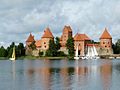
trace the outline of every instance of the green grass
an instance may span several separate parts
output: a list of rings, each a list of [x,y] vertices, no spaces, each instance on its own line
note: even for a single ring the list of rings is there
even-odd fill
[[[8,60],[10,58],[6,57],[0,57],[0,60]]]
[[[29,56],[21,56],[23,57],[19,57],[16,59],[23,60],[46,60],[44,59],[49,60],[58,60],[67,59],[67,57],[41,57]]]

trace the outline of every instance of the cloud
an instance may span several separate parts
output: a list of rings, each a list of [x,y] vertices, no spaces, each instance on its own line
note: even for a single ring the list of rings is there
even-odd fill
[[[10,41],[21,42],[25,42],[30,32],[31,32],[35,35],[35,39],[40,39],[44,29],[49,26],[54,36],[61,35],[64,25],[71,25],[73,32],[74,36],[77,32],[82,33],[86,33],[90,38],[95,40],[98,41],[100,36],[102,33],[105,27],[108,27],[110,33],[111,33],[114,42],[119,38],[120,18],[119,19],[120,13],[119,9],[120,7],[120,1],[118,0],[69,0],[34,0],[0,0],[1,5],[0,8],[0,17],[0,42],[3,44],[8,44],[12,42]]]

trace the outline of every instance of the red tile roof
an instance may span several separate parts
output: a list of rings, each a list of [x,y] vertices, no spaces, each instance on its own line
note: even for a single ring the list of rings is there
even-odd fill
[[[34,37],[30,32],[30,34],[27,40],[25,41],[27,42],[31,42],[35,41],[34,38]]]
[[[72,30],[70,26],[64,26],[63,33],[73,32],[72,31]]]
[[[100,38],[101,39],[112,39],[112,38],[108,31],[107,32],[107,28],[106,27],[103,33]]]
[[[47,27],[44,31],[44,33],[42,37],[43,38],[54,38],[49,28]]]
[[[36,40],[35,44],[37,48],[38,47],[41,47],[41,40]]]
[[[88,40],[92,40],[85,34],[78,34],[78,33],[74,36],[74,40],[77,41],[81,41]]]

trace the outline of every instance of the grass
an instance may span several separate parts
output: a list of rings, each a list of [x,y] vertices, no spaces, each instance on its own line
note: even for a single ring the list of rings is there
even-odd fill
[[[51,60],[60,60],[67,59],[67,57],[42,57],[30,56],[21,56],[23,57],[19,57],[16,59],[25,60],[46,60],[44,59]]]
[[[10,58],[6,57],[0,57],[0,60],[8,60]]]

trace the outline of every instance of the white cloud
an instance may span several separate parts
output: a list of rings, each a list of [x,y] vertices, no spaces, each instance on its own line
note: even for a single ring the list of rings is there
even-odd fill
[[[88,34],[89,37],[95,40],[99,40],[99,38],[102,33],[104,28],[108,27],[110,32],[113,37],[113,41],[115,41],[119,39],[120,19],[120,1],[118,0],[70,0],[69,1],[65,0],[17,0],[0,0],[1,5],[0,8],[0,17],[0,42],[9,43],[12,41],[19,42],[25,42],[26,39],[30,32],[33,32],[37,40],[38,39],[39,39],[45,27],[50,26],[51,30],[55,36],[60,35],[62,31],[64,25],[71,25],[74,34],[75,34],[79,31],[80,33],[84,33]]]

